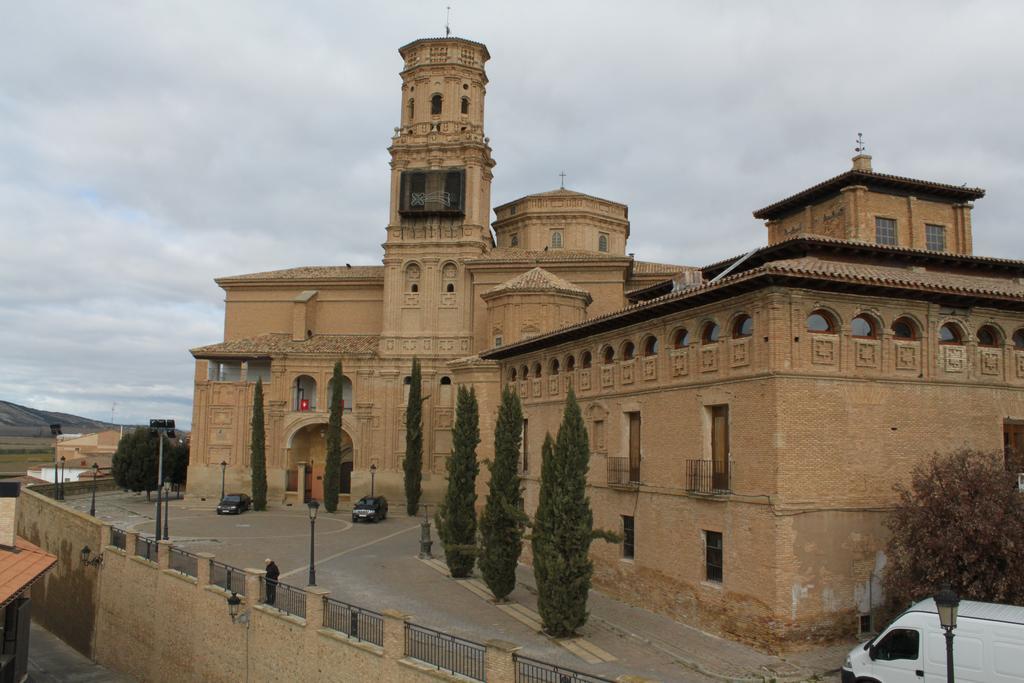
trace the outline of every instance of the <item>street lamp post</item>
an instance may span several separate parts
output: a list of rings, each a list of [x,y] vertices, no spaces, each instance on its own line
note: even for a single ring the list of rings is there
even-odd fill
[[[96,504],[95,506],[96,497],[97,477],[99,466],[95,461],[92,467],[93,478],[92,495],[90,510],[90,515],[94,517],[96,516]]]
[[[158,469],[156,486],[158,495],[156,506],[156,521],[154,538],[159,541],[162,537],[161,496],[163,485],[163,451],[164,437],[171,438],[175,438],[175,421],[172,419],[150,419],[150,434],[158,437]]]
[[[954,672],[953,641],[954,636],[953,632],[957,624],[959,597],[947,584],[943,589],[938,592],[934,597],[941,626],[945,632],[946,650],[947,683],[954,683],[955,679]]]
[[[310,586],[316,586],[316,580],[314,550],[315,526],[315,521],[320,505],[318,501],[314,499],[307,504],[308,508],[310,523],[310,558],[308,584]]]
[[[375,463],[370,465],[371,481],[371,497],[374,497],[375,487],[375,475],[377,468]]]
[[[59,440],[59,437],[62,433],[62,429],[61,424],[55,423],[50,425],[51,434],[54,438],[54,458],[53,463],[55,472],[54,473],[54,485],[53,496],[54,500],[59,500],[58,495],[59,488],[58,483],[58,463],[57,456]]]
[[[170,489],[166,485],[163,487],[164,491],[164,507],[163,530],[163,540],[169,540],[169,531],[168,527],[169,523],[169,511]]]
[[[225,476],[227,464],[226,461],[222,461],[220,464],[222,471],[222,481],[221,496],[221,500],[223,500],[225,493]]]
[[[432,559],[431,549],[432,547],[431,532],[431,525],[429,519],[429,506],[424,504],[424,518],[421,524],[421,533],[419,559]]]
[[[66,469],[65,468],[65,456],[60,456],[60,474],[58,487],[59,489],[59,500],[63,501],[65,498],[64,481]]]

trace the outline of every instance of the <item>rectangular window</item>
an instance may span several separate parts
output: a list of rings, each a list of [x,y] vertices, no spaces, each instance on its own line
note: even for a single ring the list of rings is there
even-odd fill
[[[712,460],[711,483],[713,491],[728,491],[730,487],[729,476],[730,443],[729,430],[729,405],[724,405],[710,406],[711,420],[711,452]]]
[[[503,343],[503,337],[499,335],[494,337],[494,348],[501,347]]]
[[[897,245],[897,224],[895,219],[876,217],[876,242],[885,245]]]
[[[707,531],[703,531],[704,535],[706,555],[706,580],[712,582],[721,583],[723,580],[723,540],[721,532]]]
[[[401,175],[400,202],[399,211],[404,215],[447,213],[463,214],[464,200],[464,170],[413,171],[403,171]]]
[[[634,559],[634,517],[630,516],[622,516],[623,541],[622,546],[623,558],[630,559]]]
[[[609,252],[609,237],[607,233],[599,233],[598,249],[602,252]]]
[[[946,232],[945,227],[940,225],[926,224],[926,249],[934,251],[945,251],[946,247]]]
[[[522,472],[528,472],[529,459],[528,446],[528,419],[523,419],[522,428]]]
[[[509,247],[515,247],[519,246],[519,237],[517,233],[513,233],[509,239]]]
[[[551,248],[556,249],[562,248],[563,244],[563,234],[561,230],[556,230],[551,232]]]
[[[640,482],[641,437],[641,414],[638,412],[627,413],[628,418],[629,442],[629,483]]]

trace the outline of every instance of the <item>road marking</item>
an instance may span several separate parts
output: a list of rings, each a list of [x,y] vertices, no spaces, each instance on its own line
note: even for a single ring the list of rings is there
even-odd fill
[[[363,544],[334,554],[323,558],[317,564],[322,565],[329,561],[364,548],[368,547],[406,532],[420,528],[417,524]],[[309,564],[280,574],[280,578],[296,575],[309,570]]]

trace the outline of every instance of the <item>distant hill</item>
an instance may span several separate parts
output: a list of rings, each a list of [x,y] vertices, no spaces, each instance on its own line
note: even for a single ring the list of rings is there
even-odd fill
[[[65,434],[76,433],[90,433],[110,429],[118,429],[116,425],[68,414],[39,410],[0,400],[0,436],[50,436],[49,424],[60,423]]]

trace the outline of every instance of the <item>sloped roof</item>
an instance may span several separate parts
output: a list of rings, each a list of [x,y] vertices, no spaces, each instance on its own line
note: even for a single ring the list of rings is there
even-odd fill
[[[315,335],[308,339],[297,341],[292,340],[291,335],[284,333],[269,333],[248,338],[228,341],[194,348],[189,351],[197,358],[236,356],[268,356],[272,354],[328,354],[332,355],[355,354],[371,354],[377,352],[379,335]]]
[[[15,549],[0,549],[0,608],[5,606],[49,570],[56,563],[57,558],[19,537],[15,537]]]
[[[553,292],[585,297],[590,300],[591,296],[588,291],[539,267],[535,267],[495,287],[484,294],[485,298],[502,293],[517,292]]]
[[[475,258],[466,260],[466,264],[505,263],[553,263],[557,262],[614,261],[628,262],[630,257],[598,252],[568,250],[562,249],[538,250],[529,250],[518,248],[501,247],[493,249],[487,253]]]
[[[307,266],[278,270],[222,277],[215,280],[218,284],[257,281],[284,281],[288,280],[305,281],[323,281],[353,279],[384,279],[384,267],[377,265],[364,265],[362,266]]]
[[[695,267],[642,261],[636,260],[633,265],[633,275],[670,275],[682,272],[696,269]]]

